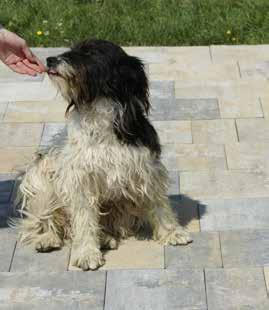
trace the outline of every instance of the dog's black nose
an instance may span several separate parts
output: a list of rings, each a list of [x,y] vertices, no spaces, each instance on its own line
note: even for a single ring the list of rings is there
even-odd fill
[[[59,62],[57,58],[58,57],[49,57],[45,60],[47,61],[47,66],[50,67],[55,67]]]

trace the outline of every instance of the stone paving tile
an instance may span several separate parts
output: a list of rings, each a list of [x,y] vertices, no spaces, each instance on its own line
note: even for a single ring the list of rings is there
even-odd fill
[[[228,169],[240,169],[258,171],[262,171],[269,168],[268,160],[269,156],[269,143],[251,143],[241,142],[243,143],[238,143],[226,144],[225,147],[227,157]]]
[[[192,121],[192,127],[193,143],[198,144],[211,144],[209,143],[218,144],[223,144],[228,143],[237,142],[237,136],[235,124],[234,120],[230,120],[206,120]]]
[[[233,231],[220,232],[222,255],[224,268],[239,267],[246,266],[260,266],[269,265],[269,230],[251,230],[247,229],[249,230]]]
[[[150,97],[153,98],[163,99],[167,99],[167,98],[172,100],[175,96],[175,90],[174,81],[150,81],[149,87],[150,93]]]
[[[0,147],[17,147],[22,146],[26,147],[31,146],[35,146],[39,144],[44,125],[41,123],[0,123]]]
[[[31,49],[36,56],[44,63],[46,63],[46,58],[52,56],[56,56],[65,52],[69,50],[69,48],[55,47],[57,48],[31,48]]]
[[[90,274],[77,272],[34,272],[0,273],[1,289],[0,287],[1,303],[16,309],[82,309],[80,310],[93,309],[99,310],[103,309],[105,288],[106,276],[105,272],[98,271]],[[22,308],[24,304],[26,307]]]
[[[166,166],[171,170],[186,171],[193,171],[213,169],[227,169],[226,160],[224,149],[223,145],[211,144],[171,144],[163,146],[163,161]]]
[[[268,60],[268,54],[269,50],[268,45],[238,45],[234,46],[228,45],[212,45],[214,46],[210,46],[210,47],[213,63],[230,63],[239,61],[244,60],[247,62],[250,62],[256,60]]]
[[[160,269],[164,268],[164,248],[160,244],[155,241],[151,240],[136,240],[132,238],[128,240],[122,241],[117,250],[111,250],[105,253],[106,264],[100,269]]]
[[[31,76],[23,74],[18,74],[9,69],[8,67],[1,63],[0,66],[0,83],[4,83],[17,82],[17,81],[22,82],[26,82],[31,81],[31,82],[35,81],[39,82],[43,80],[44,76],[43,74],[38,74],[35,76]]]
[[[124,49],[131,55],[141,58],[145,63],[154,64],[173,64],[178,63],[187,65],[194,64],[201,64],[201,60],[204,65],[211,64],[210,54],[209,51],[209,47],[205,46],[203,47],[199,46],[194,48],[192,47],[125,47]]]
[[[173,117],[177,119],[213,119],[220,118],[220,114],[218,104],[218,100],[210,98],[208,99],[177,99],[175,109],[171,110],[171,117]]]
[[[211,80],[215,81],[230,80],[236,80],[240,79],[239,70],[236,64],[198,64],[194,65],[192,64],[176,63],[171,64],[164,65],[162,64],[149,64],[149,75],[151,79],[156,80],[177,80],[190,81]]]
[[[269,120],[265,119],[237,119],[236,122],[237,128],[238,130],[239,142],[269,142]]]
[[[170,204],[177,217],[178,223],[186,229],[187,231],[192,232],[198,232],[200,231],[200,227],[198,211],[198,201],[194,200],[189,197],[182,195],[171,195],[169,196]],[[202,209],[200,214],[204,214]]]
[[[106,259],[105,265],[100,268],[100,270],[121,269],[160,269],[164,268],[164,247],[155,241],[151,240],[137,240],[133,238],[129,238],[131,239],[121,241],[117,250],[111,250],[105,251],[104,255],[105,261]],[[70,263],[68,269],[70,270],[83,271],[76,266],[71,265],[72,257],[72,251],[71,256]]]
[[[171,309],[192,310],[196,309],[203,310],[207,309],[206,304],[203,272],[200,270],[127,270],[125,271],[108,271],[107,281],[106,296],[105,310],[130,309],[128,310],[141,309],[156,310]]]
[[[7,271],[5,272],[9,271],[14,249],[16,244],[16,235],[12,229],[10,228],[6,228],[0,227],[0,272]],[[1,284],[2,286],[2,282],[0,279]]]
[[[267,310],[268,302],[264,280],[263,272],[261,268],[245,268],[239,269],[233,268],[235,269],[208,269],[205,271],[207,292],[208,310],[235,310],[239,309],[262,310]]]
[[[168,173],[169,179],[169,185],[167,193],[169,195],[178,195],[179,193],[180,188],[179,179],[179,175],[177,171],[170,171],[169,169]]]
[[[182,172],[180,174],[180,189],[181,193],[189,196],[194,199],[203,199],[218,198],[222,199],[229,198],[268,197],[269,183],[269,177],[266,173],[262,173],[234,171],[216,170],[217,171],[210,170],[208,171]]]
[[[12,172],[15,173],[19,171],[24,168],[28,164],[37,148],[35,147],[13,147],[11,148],[0,148],[0,173],[8,173]]]
[[[4,102],[8,101],[12,102],[21,101],[32,101],[49,100],[53,100],[57,95],[57,89],[51,85],[48,84],[48,82],[45,82],[46,78],[45,76],[42,82],[30,82],[24,83],[26,82],[6,83],[0,83],[0,94],[1,92],[0,102]]]
[[[202,212],[202,210],[206,209],[206,211],[200,219],[201,231],[221,231],[245,229],[267,229],[269,220],[269,211],[268,207],[269,203],[269,197],[265,197],[263,198],[248,198],[226,199],[221,198],[219,199],[202,200],[201,205],[200,203],[199,208]]]
[[[52,139],[57,135],[63,132],[66,133],[65,126],[66,126],[65,123],[46,123],[44,127],[44,129],[41,140],[40,145],[45,145],[43,146],[49,145],[52,143]]]
[[[7,104],[9,103],[5,102],[0,102],[0,121],[2,121],[4,117],[7,107]]]
[[[153,125],[157,131],[159,135],[161,143],[161,144],[176,143],[192,143],[191,122],[189,121],[153,121]]]
[[[267,60],[263,61],[259,61],[251,62],[245,60],[239,61],[240,71],[242,78],[249,78],[254,79],[258,78],[259,79],[263,79],[268,80],[269,76],[269,61],[267,57]]]
[[[157,99],[151,99],[151,102],[152,108],[151,108],[149,116],[150,120],[155,121],[161,121],[170,120],[169,114],[168,112],[170,111],[171,107],[171,102],[169,98],[164,99],[160,99],[156,98]]]
[[[192,233],[193,242],[185,246],[165,246],[165,265],[167,269],[174,268],[205,268],[205,267],[209,268],[222,267],[221,250],[220,251],[219,234],[217,233]]]
[[[4,121],[7,122],[31,122],[29,123],[36,122],[64,122],[65,118],[66,103],[58,100],[53,101],[37,101],[19,102],[15,102],[9,103],[8,108],[5,115]]]
[[[22,246],[18,241],[14,256],[11,268],[11,272],[25,271],[30,272],[45,271],[49,272],[50,271],[63,271],[67,270],[70,253],[69,247],[64,247],[58,251],[54,251],[46,253],[39,253],[34,250],[31,246]]]
[[[8,174],[0,174],[0,203],[6,203],[10,201],[11,195],[14,185],[14,178],[12,178],[12,176]]]

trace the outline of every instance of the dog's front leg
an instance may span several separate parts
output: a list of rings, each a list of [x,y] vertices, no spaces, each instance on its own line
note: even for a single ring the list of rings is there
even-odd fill
[[[99,221],[99,212],[97,203],[89,203],[86,199],[79,202],[79,205],[73,206],[73,220],[72,231],[73,235],[72,254],[72,265],[76,266],[84,270],[95,270],[100,266],[104,264],[104,261],[102,253],[100,250],[100,243],[99,236],[100,232]]]

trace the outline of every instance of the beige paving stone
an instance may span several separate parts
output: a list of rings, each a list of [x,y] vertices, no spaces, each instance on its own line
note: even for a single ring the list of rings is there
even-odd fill
[[[191,125],[191,121],[155,121],[153,122],[152,122],[160,137],[160,139],[162,144],[175,143],[192,143]]]
[[[253,119],[237,119],[236,122],[237,128],[238,130],[239,142],[269,142],[269,120],[267,119],[257,119],[251,118]]]
[[[267,197],[269,189],[269,176],[268,172],[259,173],[255,172],[235,171],[215,170],[217,171],[207,171],[185,172],[180,173],[180,185],[181,193],[190,197],[193,199],[201,199],[201,203],[203,203],[202,199],[213,198],[219,198],[223,199],[228,198],[236,198],[259,197]]]
[[[25,146],[34,146],[39,144],[44,125],[41,123],[0,123],[0,147],[4,147]]]
[[[163,152],[164,162],[171,162],[175,163],[174,169],[181,171],[192,171],[214,169],[227,169],[226,162],[225,154],[223,145],[211,144],[177,144],[173,145],[167,145],[163,148]]]
[[[131,239],[125,240],[121,242],[118,249],[114,250],[110,250],[105,253],[106,262],[104,266],[99,269],[134,269],[145,268],[143,269],[151,268],[164,268],[164,249],[161,245],[154,241],[150,240],[136,240],[132,238]],[[73,267],[70,262],[69,270],[81,270],[74,266]],[[72,259],[72,251],[71,253],[71,261]]]
[[[237,45],[233,46],[229,45],[225,46],[226,45],[212,45],[214,46],[210,46],[210,48],[212,56],[213,63],[228,63],[235,62],[241,60],[249,61],[258,60],[267,60],[268,58],[269,46],[267,45]]]
[[[236,65],[224,64],[200,64],[195,65],[180,63],[174,63],[169,65],[159,64],[149,64],[149,75],[151,79],[175,80],[191,81],[209,80],[217,81],[228,80],[236,80],[240,78],[238,67]]]
[[[240,143],[225,144],[227,158],[228,168],[231,169],[242,169],[250,171],[257,171],[257,172],[269,169],[269,164],[268,160],[269,156],[269,143],[249,143],[244,142]]]
[[[237,142],[237,137],[235,124],[234,120],[230,120],[226,119],[224,120],[218,119],[220,120],[206,120],[192,121],[192,127],[193,143],[198,144],[222,144],[234,142]]]
[[[140,58],[146,63],[173,64],[173,63],[192,64],[201,64],[201,58],[204,64],[210,64],[211,62],[210,54],[208,46],[200,47],[125,47],[126,52],[130,54]]]
[[[24,82],[9,82],[11,83],[0,82],[0,91],[1,95],[0,98],[0,102],[4,102],[9,101],[9,102],[24,101],[35,101],[52,100],[56,98],[61,98],[60,93],[52,83],[46,74],[42,82],[34,82],[30,81]]]
[[[61,122],[65,120],[65,116],[64,116],[67,104],[63,101],[57,100],[52,101],[37,101],[15,102],[9,103],[5,116],[4,121],[7,122]]]
[[[21,169],[30,161],[36,149],[35,147],[15,147],[11,148],[0,148],[0,173],[18,172]]]
[[[244,60],[239,61],[239,66],[242,79],[259,79],[268,80],[269,76],[269,59],[267,56],[267,59],[262,61],[260,60],[256,60],[252,61]]]

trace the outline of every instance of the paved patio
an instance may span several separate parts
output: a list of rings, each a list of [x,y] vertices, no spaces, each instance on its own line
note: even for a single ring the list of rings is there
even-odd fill
[[[145,61],[150,80],[150,90],[153,109],[151,117],[160,135],[163,146],[163,159],[170,172],[171,184],[169,191],[171,206],[177,213],[180,222],[192,232],[194,242],[187,246],[163,247],[151,241],[129,240],[122,243],[118,250],[106,252],[106,265],[98,271],[84,273],[69,265],[71,251],[67,248],[57,252],[38,254],[32,249],[23,247],[16,241],[17,236],[6,224],[6,217],[11,214],[11,207],[14,197],[14,170],[26,163],[36,149],[49,143],[51,137],[64,127],[65,104],[45,76],[33,78],[13,74],[0,63],[0,270],[0,309],[77,309],[134,310],[139,309],[222,310],[269,310],[269,268],[269,81],[269,45],[254,46],[156,47],[125,48],[129,53],[140,57]],[[35,49],[40,58],[56,54],[63,49]]]

